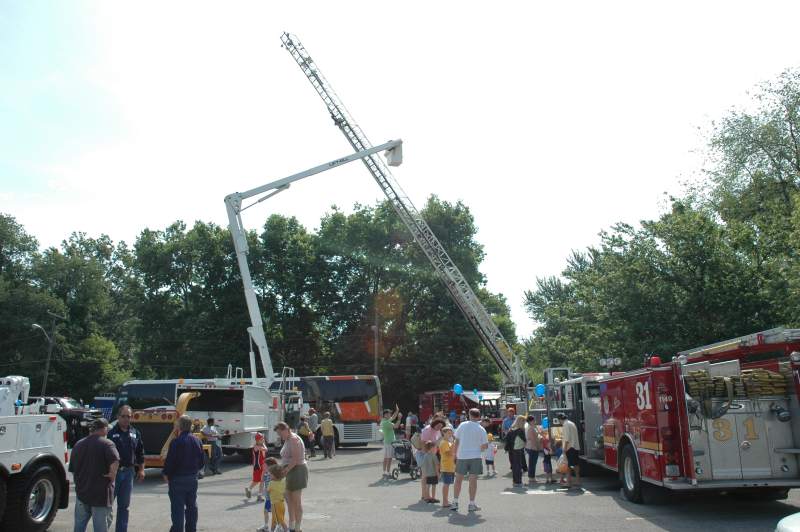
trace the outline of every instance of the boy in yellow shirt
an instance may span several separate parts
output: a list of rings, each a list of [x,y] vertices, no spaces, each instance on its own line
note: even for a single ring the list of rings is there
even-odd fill
[[[455,467],[455,457],[453,435],[453,430],[449,427],[442,428],[442,438],[439,444],[439,452],[441,459],[440,470],[442,485],[442,508],[449,508],[450,504],[448,500],[450,485],[454,483]]]

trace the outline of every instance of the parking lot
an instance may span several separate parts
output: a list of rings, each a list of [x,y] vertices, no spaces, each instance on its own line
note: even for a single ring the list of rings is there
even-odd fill
[[[498,477],[480,480],[478,498],[481,511],[471,515],[462,510],[457,513],[419,502],[419,484],[403,474],[397,481],[381,479],[381,450],[377,445],[366,448],[341,449],[334,460],[311,459],[309,488],[304,493],[304,530],[449,530],[466,527],[482,530],[513,530],[638,531],[642,530],[771,531],[782,517],[800,510],[800,491],[793,491],[788,501],[762,503],[724,496],[699,496],[672,498],[655,505],[636,505],[623,500],[612,476],[604,474],[585,479],[583,493],[548,488],[541,484],[532,489],[512,490],[505,457],[498,457]],[[199,530],[236,532],[253,531],[262,524],[261,503],[245,500],[243,493],[250,476],[250,467],[236,457],[227,457],[223,464],[223,475],[201,479],[199,491]],[[145,482],[136,485],[131,508],[130,531],[164,531],[169,529],[169,500],[158,470],[149,470]],[[51,529],[55,532],[67,532],[72,530],[74,492],[69,509],[59,513]],[[466,485],[460,502],[465,503]]]

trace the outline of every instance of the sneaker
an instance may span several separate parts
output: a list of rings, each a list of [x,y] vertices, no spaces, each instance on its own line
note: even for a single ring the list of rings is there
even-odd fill
[[[475,504],[469,504],[468,509],[469,512],[475,512],[480,510],[482,509]]]
[[[250,488],[248,487],[249,488],[245,488],[245,495],[248,499],[252,497],[252,493]]]
[[[256,532],[270,532],[269,528],[265,525],[257,529]]]
[[[451,511],[458,511],[458,501],[453,501],[455,502],[451,503],[450,508]]]

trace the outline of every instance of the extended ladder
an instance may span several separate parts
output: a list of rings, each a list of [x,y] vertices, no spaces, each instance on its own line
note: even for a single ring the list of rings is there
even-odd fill
[[[524,386],[528,383],[519,361],[486,310],[428,225],[394,178],[382,159],[377,154],[362,158],[363,162],[390,202],[392,206],[432,264],[437,275],[447,288],[451,296],[487,349],[507,382]],[[283,45],[294,59],[324,102],[334,122],[341,130],[354,150],[359,152],[372,146],[361,129],[354,121],[339,98],[297,38],[285,32],[281,38]]]

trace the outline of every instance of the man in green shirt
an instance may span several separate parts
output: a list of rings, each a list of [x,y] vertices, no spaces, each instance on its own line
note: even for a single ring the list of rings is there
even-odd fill
[[[393,453],[392,444],[395,440],[395,430],[399,428],[402,417],[397,404],[393,414],[389,409],[384,410],[380,428],[383,434],[384,448],[383,477],[390,477],[390,470]]]

